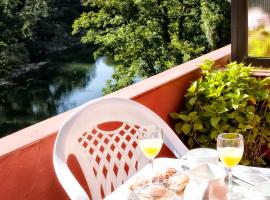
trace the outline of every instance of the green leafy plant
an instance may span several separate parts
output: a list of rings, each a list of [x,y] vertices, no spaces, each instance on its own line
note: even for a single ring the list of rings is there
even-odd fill
[[[201,65],[203,76],[199,79],[193,82],[185,95],[186,99],[186,105],[180,113],[174,112],[169,115],[178,122],[175,125],[175,129],[181,138],[186,139],[189,147],[193,148],[197,146],[208,147],[216,147],[216,138],[219,133],[226,132],[237,132],[244,135],[245,145],[244,155],[241,163],[245,165],[252,165],[259,166],[266,165],[265,157],[270,147],[270,92],[269,90],[270,78],[259,79],[251,76],[251,71],[253,67],[242,64],[238,64],[234,62],[227,65],[225,70],[218,70],[214,69],[214,62],[207,60]]]

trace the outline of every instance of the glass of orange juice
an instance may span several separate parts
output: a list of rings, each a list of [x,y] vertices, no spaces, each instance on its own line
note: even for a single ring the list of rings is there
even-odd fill
[[[159,126],[153,125],[148,125],[140,128],[139,142],[139,146],[141,150],[146,157],[150,159],[151,166],[152,168],[152,173],[153,171],[153,161],[154,159],[160,151],[163,143],[163,139],[162,130]]]
[[[232,192],[232,168],[237,165],[240,161],[242,157],[244,150],[244,144],[243,137],[241,134],[237,133],[222,133],[218,135],[217,140],[217,149],[219,157],[223,164],[228,170],[228,175],[229,175],[228,180],[228,184],[229,198],[227,199],[232,199],[231,190]]]

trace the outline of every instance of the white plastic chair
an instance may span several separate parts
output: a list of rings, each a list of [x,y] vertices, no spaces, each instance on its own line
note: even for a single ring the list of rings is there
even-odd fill
[[[68,195],[73,200],[85,200],[90,198],[72,174],[67,164],[67,159],[70,154],[75,155],[83,172],[93,200],[100,200],[110,193],[138,171],[138,168],[145,166],[146,160],[142,158],[137,142],[138,128],[143,125],[156,124],[160,126],[163,130],[164,142],[174,154],[178,158],[188,150],[167,124],[156,114],[146,107],[136,102],[129,99],[119,98],[113,97],[109,98],[104,97],[87,103],[80,107],[63,125],[58,133],[54,147],[53,158],[54,169],[61,184]],[[107,122],[116,122],[114,121],[123,122],[121,126],[117,130],[109,131],[100,130],[97,125]]]

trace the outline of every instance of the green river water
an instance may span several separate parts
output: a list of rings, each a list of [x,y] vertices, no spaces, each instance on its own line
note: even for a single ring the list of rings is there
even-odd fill
[[[4,89],[1,89],[0,98],[0,136],[2,137],[9,134],[33,124],[78,106],[92,99],[102,96],[102,88],[105,87],[106,80],[110,79],[113,72],[112,64],[107,64],[109,63],[105,57],[101,57],[94,63],[83,61],[73,60],[62,62],[55,62],[48,65],[45,69],[33,74],[33,78],[31,78],[22,84]]]

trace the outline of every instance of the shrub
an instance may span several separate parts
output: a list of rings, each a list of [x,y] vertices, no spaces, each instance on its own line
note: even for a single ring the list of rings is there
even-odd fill
[[[170,116],[178,122],[175,125],[175,130],[180,137],[187,138],[187,145],[191,148],[199,146],[206,147],[216,147],[216,138],[219,133],[228,132],[235,132],[243,134],[245,142],[245,148],[243,158],[240,164],[249,165],[254,165],[259,166],[266,165],[265,158],[267,152],[264,150],[270,148],[270,101],[269,90],[270,78],[261,79],[250,76],[253,67],[242,64],[238,64],[234,62],[227,65],[225,70],[216,70],[213,68],[214,62],[207,60],[201,66],[203,76],[192,83],[185,96],[186,102],[184,109],[179,113],[170,113]]]

